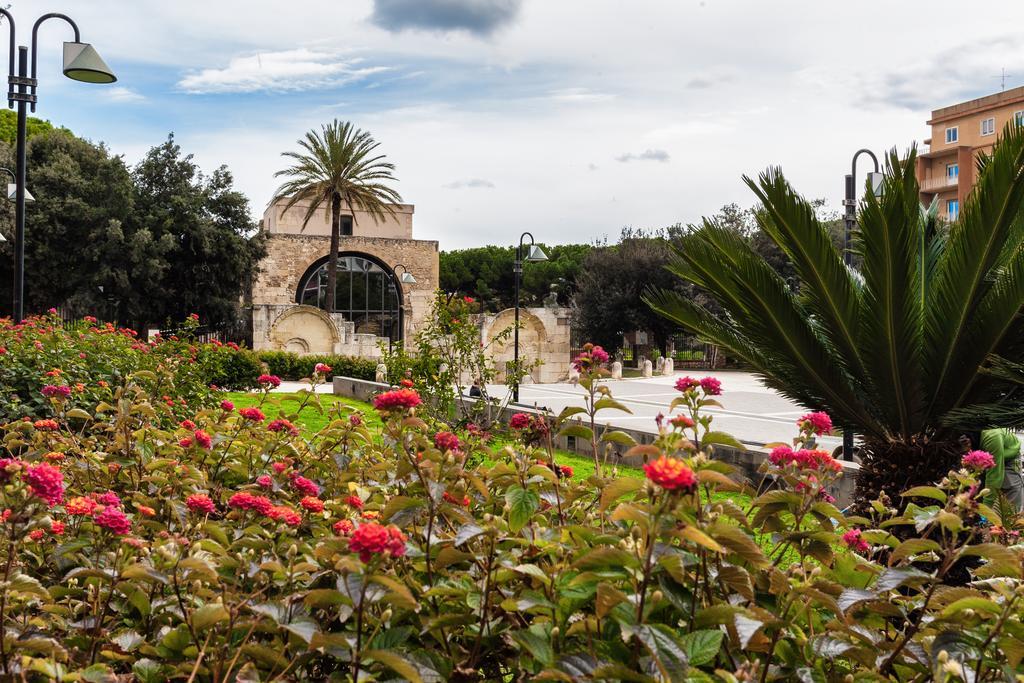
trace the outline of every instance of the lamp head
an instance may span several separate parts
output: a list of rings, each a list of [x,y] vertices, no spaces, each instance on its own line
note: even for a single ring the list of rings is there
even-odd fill
[[[870,172],[867,174],[868,178],[868,185],[870,188],[875,197],[881,197],[883,189],[884,175],[880,172]]]
[[[408,271],[404,271],[400,277],[400,281],[404,284],[415,284],[417,281],[415,277],[410,273]]]
[[[530,262],[536,262],[547,261],[548,257],[544,251],[537,244],[532,244],[528,246],[527,252],[525,257],[525,261]]]
[[[63,74],[71,79],[84,82],[105,84],[116,82],[117,78],[91,45],[87,43],[65,42],[63,57]]]
[[[17,183],[7,183],[7,195],[9,200],[15,200],[17,192]],[[26,187],[25,192],[25,198],[26,202],[31,202],[35,201],[34,197]]]

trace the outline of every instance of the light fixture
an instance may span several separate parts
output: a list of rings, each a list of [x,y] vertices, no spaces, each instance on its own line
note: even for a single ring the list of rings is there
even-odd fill
[[[413,275],[407,271],[404,271],[400,276],[400,281],[404,284],[415,284],[417,281]]]
[[[548,257],[541,247],[535,244],[528,245],[527,253],[524,260],[528,262],[538,262],[547,261]]]
[[[83,82],[105,84],[116,82],[117,78],[112,71],[89,43],[73,42],[64,42],[63,59],[63,72],[65,76],[71,79]]]
[[[883,173],[875,171],[877,172],[869,172],[867,175],[868,181],[868,185],[875,197],[882,197],[884,177]]]
[[[17,193],[17,187],[16,183],[7,183],[7,196],[9,200],[15,200]],[[25,192],[25,200],[28,202],[35,201],[34,197],[26,187]]]

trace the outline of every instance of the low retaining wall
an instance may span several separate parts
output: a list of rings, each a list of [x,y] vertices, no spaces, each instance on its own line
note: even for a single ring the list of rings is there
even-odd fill
[[[713,448],[713,457],[737,467],[736,479],[744,481],[756,487],[760,485],[763,478],[759,470],[761,463],[768,457],[768,451],[759,444],[745,444],[746,450],[718,445]],[[377,394],[393,388],[387,384],[346,377],[333,377],[333,393],[368,402]],[[860,467],[855,463],[843,461],[843,475],[828,491],[836,500],[841,509],[852,503],[856,476]],[[587,457],[592,455],[590,442],[573,437],[561,436],[554,439],[556,448]],[[614,430],[626,433],[639,444],[652,444],[656,437],[656,432],[637,429],[599,425],[598,430]],[[637,467],[643,464],[643,458],[639,456],[625,457],[627,447],[617,444],[610,444],[612,463]],[[497,419],[506,423],[513,413],[547,414],[530,406],[511,404],[502,409]],[[474,402],[478,399],[463,397],[463,401]]]

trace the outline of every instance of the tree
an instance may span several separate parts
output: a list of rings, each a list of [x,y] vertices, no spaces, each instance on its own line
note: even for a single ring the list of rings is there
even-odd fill
[[[379,222],[386,215],[394,215],[393,205],[401,202],[401,195],[384,183],[395,181],[393,164],[385,161],[385,155],[374,155],[379,145],[368,132],[356,128],[349,122],[334,121],[323,126],[320,132],[310,131],[297,143],[303,152],[288,151],[281,155],[294,161],[293,165],[274,175],[291,177],[277,190],[272,202],[287,199],[284,210],[288,210],[304,200],[309,202],[303,221],[303,229],[315,213],[323,207],[331,219],[331,235],[326,302],[327,311],[334,311],[342,206],[347,207],[355,219],[354,208],[358,207]]]
[[[937,223],[935,212],[922,210],[915,170],[916,153],[889,157],[882,198],[866,193],[855,243],[862,265],[859,274],[847,268],[827,228],[775,168],[755,180],[745,179],[765,209],[757,214],[759,225],[794,264],[801,284],[798,294],[742,239],[711,220],[683,235],[671,270],[684,280],[707,288],[724,309],[719,315],[667,288],[653,289],[645,298],[657,312],[729,350],[764,378],[770,386],[804,406],[827,409],[839,424],[863,436],[863,465],[858,481],[858,499],[862,504],[884,490],[897,502],[900,489],[941,479],[957,461],[955,412],[981,404],[1002,404],[1020,400],[1020,386],[983,370],[998,359],[1019,363],[1024,355],[1024,250],[1024,221],[1020,220],[1024,194],[1024,130],[1009,126],[992,155],[981,163],[978,182],[961,215],[946,234]]]
[[[623,333],[635,330],[644,330],[653,336],[656,344],[662,351],[666,351],[668,339],[678,330],[679,325],[657,314],[641,303],[642,293],[651,288],[679,290],[680,294],[689,297],[699,296],[696,287],[682,283],[666,269],[673,255],[669,241],[660,233],[649,233],[628,228],[623,231],[617,244],[592,250],[587,256],[579,273],[575,298],[577,327],[584,339],[609,349],[621,348]]]
[[[223,165],[208,176],[202,174],[190,155],[184,155],[171,134],[164,143],[151,149],[133,170],[134,202],[128,238],[134,260],[108,273],[130,320],[165,323],[180,321],[192,313],[198,313],[203,321],[213,324],[230,324],[237,321],[240,296],[265,253],[264,236],[256,233],[256,224],[250,214],[245,196],[233,188],[232,174]],[[149,282],[144,289],[139,289],[139,282]]]
[[[13,148],[16,144],[17,126],[17,115],[15,111],[8,109],[0,109],[0,140]],[[27,117],[26,124],[26,139],[29,140],[42,133],[57,131],[61,134],[70,137],[74,137],[71,131],[63,127],[55,127],[50,121],[33,117]]]
[[[499,311],[514,306],[514,278],[513,269],[516,247],[490,246],[442,252],[440,256],[440,286],[443,291],[472,296],[477,299],[485,310]],[[549,257],[547,261],[531,263],[523,269],[523,278],[521,284],[521,300],[524,305],[539,305],[551,292],[555,292],[558,302],[566,306],[572,299],[578,274],[586,255],[595,247],[587,244],[542,246]]]

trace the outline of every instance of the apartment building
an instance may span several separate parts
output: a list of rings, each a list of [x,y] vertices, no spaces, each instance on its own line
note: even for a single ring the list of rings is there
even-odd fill
[[[976,161],[979,154],[990,152],[999,132],[1010,122],[1020,125],[1024,122],[1024,86],[934,110],[927,124],[931,127],[931,137],[923,142],[927,147],[921,150],[917,164],[917,177],[920,185],[921,201],[927,206],[937,197],[940,215],[953,221],[959,214],[960,208],[973,186],[976,173]]]

